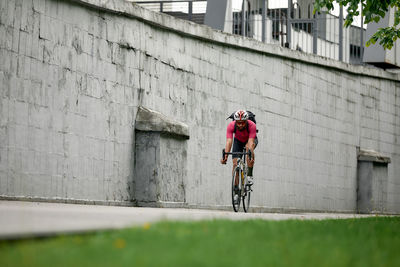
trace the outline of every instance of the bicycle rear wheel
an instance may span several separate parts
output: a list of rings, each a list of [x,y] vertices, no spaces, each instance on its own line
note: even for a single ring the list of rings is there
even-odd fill
[[[240,181],[240,169],[238,168],[236,168],[233,173],[232,178],[232,205],[235,212],[238,212],[240,207],[241,197],[240,182],[238,185],[239,190],[236,193],[235,190],[235,177],[237,172]],[[235,195],[237,196],[235,200]]]
[[[244,188],[244,190],[242,198],[243,204],[243,208],[244,212],[248,212],[250,205],[251,189],[249,185],[245,185]]]

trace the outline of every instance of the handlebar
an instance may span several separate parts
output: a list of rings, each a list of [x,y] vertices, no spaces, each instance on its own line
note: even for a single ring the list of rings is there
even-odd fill
[[[250,160],[251,160],[252,154],[250,150],[247,152],[225,152],[225,149],[223,149],[222,152],[222,157],[224,160],[226,154],[227,155],[248,155]]]

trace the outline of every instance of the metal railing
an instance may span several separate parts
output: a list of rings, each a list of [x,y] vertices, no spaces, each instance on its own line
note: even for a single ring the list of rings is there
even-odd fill
[[[171,1],[165,0],[167,1],[132,1],[139,5],[149,9],[153,11],[165,13],[179,18],[184,19],[195,22],[200,24],[204,24],[204,17],[206,12],[207,0],[194,0],[190,1],[186,0],[169,0]]]
[[[314,54],[354,64],[363,64],[363,56],[365,29],[360,27],[352,26],[348,28],[343,28],[343,12],[338,16],[325,13],[313,14],[313,6],[309,5],[303,12],[298,5],[288,6],[291,8],[269,9],[264,5],[252,7],[243,4],[242,9],[233,13],[232,20],[226,23],[232,23],[232,33],[256,39],[263,42],[277,44],[291,49]]]
[[[224,22],[232,26],[232,34],[240,35],[256,39],[262,42],[276,44],[291,49],[314,54],[354,64],[363,64],[363,57],[365,29],[361,27],[351,26],[348,28],[343,28],[343,10],[339,16],[322,13],[314,15],[312,3],[305,7],[301,7],[297,4],[291,4],[293,0],[287,0],[289,8],[268,9],[268,0],[255,1],[256,4],[252,6],[249,0],[243,0],[240,10],[234,10],[230,19]],[[207,1],[203,0],[195,0],[191,1],[185,0],[170,1],[141,1],[136,3],[154,11],[166,13],[182,19],[193,21],[197,23],[203,24],[207,5]]]

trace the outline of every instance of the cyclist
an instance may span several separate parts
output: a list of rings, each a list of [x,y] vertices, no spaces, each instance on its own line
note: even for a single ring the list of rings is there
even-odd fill
[[[226,137],[227,137],[225,149],[226,152],[230,152],[233,142],[233,148],[232,152],[242,152],[244,147],[246,147],[246,151],[250,150],[252,154],[251,161],[247,157],[248,169],[248,182],[251,186],[253,183],[253,168],[255,161],[255,157],[254,150],[258,142],[256,132],[256,124],[250,120],[248,120],[249,115],[246,111],[242,110],[237,110],[234,115],[234,121],[230,122],[227,128],[227,132]],[[241,156],[237,155],[232,155],[233,163],[233,172],[237,165],[237,159]],[[239,181],[238,174],[236,174],[235,183],[235,190],[238,185]],[[226,164],[228,155],[224,155],[226,156],[221,160],[221,164]]]

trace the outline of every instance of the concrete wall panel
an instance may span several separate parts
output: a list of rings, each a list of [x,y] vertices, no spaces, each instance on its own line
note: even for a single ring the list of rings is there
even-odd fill
[[[225,143],[226,117],[238,108],[247,108],[257,115],[260,143],[256,151],[255,184],[252,205],[261,210],[322,210],[351,212],[356,210],[357,147],[376,150],[390,157],[392,161],[388,167],[387,204],[389,212],[400,212],[400,140],[400,114],[399,78],[396,74],[360,66],[354,66],[224,33],[162,14],[154,13],[121,0],[104,1],[96,0],[60,0],[8,1],[0,0],[0,98],[0,196],[7,197],[126,204],[134,204],[134,174],[135,120],[138,107],[145,106],[189,125],[190,138],[187,142],[187,174],[183,180],[187,207],[230,208],[230,161],[226,167],[218,163]],[[173,179],[167,168],[162,175]]]

